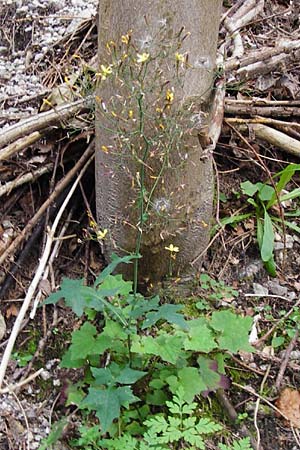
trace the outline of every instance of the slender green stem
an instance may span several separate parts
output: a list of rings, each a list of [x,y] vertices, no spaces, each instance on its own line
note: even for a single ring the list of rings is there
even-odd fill
[[[138,233],[136,243],[135,252],[136,258],[134,262],[134,269],[133,290],[134,296],[136,299],[138,284],[138,276],[139,256],[140,252],[143,229],[144,224],[145,220],[144,213],[144,201],[145,167],[144,163],[146,162],[149,150],[149,142],[144,134],[144,121],[143,98],[142,93],[138,98],[139,120],[139,129],[140,135],[143,139],[144,143],[144,150],[140,172],[140,191],[139,214]]]

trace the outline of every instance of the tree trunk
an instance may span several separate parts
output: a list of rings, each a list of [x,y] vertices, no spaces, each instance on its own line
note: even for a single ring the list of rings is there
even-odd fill
[[[97,218],[100,228],[109,230],[102,245],[108,259],[113,252],[121,254],[138,250],[142,256],[139,265],[139,278],[155,282],[167,275],[179,276],[189,273],[192,268],[191,262],[204,250],[208,242],[213,199],[213,175],[211,157],[203,154],[198,133],[206,129],[214,77],[218,30],[222,0],[101,0],[99,8],[99,84],[97,89],[96,128],[96,196]],[[192,270],[199,269],[199,260]]]

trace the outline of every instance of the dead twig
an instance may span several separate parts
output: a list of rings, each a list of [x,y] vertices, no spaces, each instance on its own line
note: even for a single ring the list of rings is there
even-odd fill
[[[22,137],[14,142],[8,145],[4,148],[0,150],[0,160],[4,161],[15,154],[31,145],[37,141],[42,137],[42,133],[36,131],[24,137]]]
[[[89,110],[93,101],[92,97],[88,97],[71,103],[63,104],[62,106],[58,106],[54,109],[49,111],[43,112],[27,119],[25,119],[7,128],[0,136],[0,148],[6,145],[10,142],[19,139],[19,138],[37,131],[43,130],[58,123],[62,123],[82,111]],[[5,153],[8,151],[3,148],[0,152],[0,160],[3,152]]]
[[[261,124],[270,125],[280,129],[290,128],[288,127],[294,128],[300,132],[300,124],[297,122],[290,122],[274,119],[270,117],[263,117],[257,116],[253,118],[226,118],[227,123],[240,124],[245,124],[243,125],[252,124]]]
[[[73,213],[73,209],[71,209],[66,220],[61,229],[58,237],[55,242],[52,252],[50,256],[46,267],[43,275],[41,280],[45,282],[48,278],[49,272],[54,260],[57,256],[62,243],[62,239],[66,232]],[[41,299],[43,298],[44,294],[42,289],[40,289],[37,294],[35,299],[33,305],[30,315],[30,319],[34,319],[36,312],[38,306]]]
[[[259,50],[255,51],[249,52],[244,58],[240,59],[236,57],[228,59],[225,63],[225,71],[231,72],[237,69],[237,74],[241,74],[244,71],[249,71],[252,66],[256,64],[267,64],[268,60],[270,61],[274,57],[294,51],[300,49],[300,40],[291,40],[281,39],[273,48],[263,48]]]
[[[0,389],[0,394],[11,393],[17,390],[26,385],[32,381],[40,375],[44,370],[45,369],[41,368],[40,369],[26,378],[17,383],[13,385],[7,385],[7,387]]]
[[[14,180],[8,182],[1,186],[0,187],[0,197],[11,192],[14,189],[26,183],[30,183],[35,181],[40,177],[46,173],[50,172],[53,168],[53,164],[49,162],[49,164],[40,167],[34,171],[23,174],[22,176]]]
[[[238,416],[238,415],[234,407],[229,399],[229,398],[223,389],[218,389],[216,393],[217,397],[219,401],[223,407],[227,415],[232,422],[236,423]],[[257,448],[257,443],[256,441],[248,429],[245,424],[241,424],[240,429],[240,433],[245,437],[249,437],[250,439],[251,445],[255,448]],[[261,446],[260,450],[263,450]]]
[[[50,254],[52,244],[58,224],[65,209],[77,187],[78,184],[92,160],[94,159],[94,155],[92,155],[81,170],[80,174],[77,177],[71,188],[58,213],[51,228],[48,233],[47,241],[45,247],[44,252],[41,258],[34,277],[29,287],[23,303],[15,322],[1,361],[0,368],[0,390],[2,385],[10,357],[23,320],[29,307],[33,295],[37,287],[46,265]]]
[[[94,151],[94,141],[92,141],[76,164],[74,166],[61,181],[57,184],[55,188],[47,200],[43,204],[33,217],[29,221],[27,225],[24,228],[5,251],[0,257],[0,265],[4,263],[4,262],[8,257],[13,255],[18,247],[23,241],[47,209],[48,207],[68,185],[76,174],[85,163]]]
[[[256,403],[254,413],[254,424],[257,434],[257,445],[256,450],[258,450],[261,448],[260,443],[261,439],[260,435],[260,431],[257,423],[257,419],[260,402],[260,397],[258,397],[256,401]],[[265,383],[269,375],[270,370],[271,368],[271,364],[269,364],[265,372],[260,388],[260,394],[262,394]]]
[[[299,336],[299,330],[296,330],[294,335],[289,344],[286,350],[276,379],[275,384],[276,389],[279,390],[281,385],[283,376],[287,367],[290,356],[291,353],[294,347],[295,346]]]
[[[258,347],[267,340],[269,336],[272,335],[276,328],[283,322],[293,313],[295,308],[300,305],[300,298],[293,306],[283,317],[279,319],[277,323],[272,326],[271,329],[266,332],[267,333],[255,342],[251,344],[254,345],[252,346]]]

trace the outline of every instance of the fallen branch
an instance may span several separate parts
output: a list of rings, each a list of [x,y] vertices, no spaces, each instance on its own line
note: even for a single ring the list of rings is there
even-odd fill
[[[91,108],[92,97],[88,97],[74,102],[65,104],[61,106],[57,106],[54,110],[43,112],[27,119],[25,119],[7,128],[0,137],[0,148],[6,145],[10,142],[18,139],[34,132],[46,129],[50,126],[60,123],[74,116],[80,112],[87,111]]]
[[[0,150],[0,160],[4,161],[18,152],[26,148],[31,145],[42,137],[41,133],[37,131],[35,131],[29,135],[21,138],[10,144],[4,148]]]
[[[26,183],[29,183],[34,181],[46,173],[50,172],[53,168],[53,164],[49,162],[49,164],[40,167],[36,170],[32,172],[27,173],[16,179],[8,182],[6,183],[2,186],[0,186],[0,197],[6,194],[11,192],[14,189]]]
[[[254,98],[250,100],[239,99],[231,98],[226,98],[225,100],[225,104],[228,105],[239,105],[242,109],[245,105],[256,106],[270,106],[274,107],[283,106],[289,106],[291,107],[300,106],[300,100],[270,100],[266,98]]]
[[[48,207],[66,187],[70,183],[72,179],[84,164],[94,151],[94,140],[89,145],[84,153],[78,161],[74,166],[67,174],[57,185],[47,200],[43,204],[33,217],[29,221],[27,225],[24,228],[0,257],[0,265],[10,256],[12,256],[18,247],[23,241],[34,226],[47,209]]]
[[[52,252],[50,256],[42,277],[42,281],[46,281],[48,278],[50,267],[52,267],[54,260],[57,256],[62,243],[62,239],[66,232],[70,222],[73,212],[72,208],[71,210],[67,218],[67,219],[63,225],[58,237],[53,248]],[[39,304],[44,295],[42,289],[39,289],[38,293],[37,294],[33,303],[32,309],[29,316],[33,320],[34,318]]]
[[[300,48],[288,54],[283,52],[264,61],[259,61],[249,65],[240,68],[236,70],[234,76],[240,80],[243,79],[251,79],[255,78],[259,75],[261,75],[275,71],[280,71],[284,73],[287,67],[295,63],[300,60]]]
[[[243,4],[239,7],[237,11],[231,16],[231,20],[236,23],[236,29],[240,28],[248,24],[258,13],[262,12],[264,5],[264,0],[244,0]]]
[[[229,38],[233,40],[233,51],[232,53],[234,58],[240,58],[243,56],[244,52],[244,48],[241,35],[237,29],[235,22],[230,18],[228,16],[224,21],[224,25],[229,35]]]
[[[29,307],[31,300],[40,281],[40,279],[43,273],[49,257],[56,230],[63,213],[83,175],[91,162],[94,158],[94,155],[89,158],[76,179],[56,216],[52,226],[48,233],[44,252],[41,258],[33,279],[29,287],[23,303],[15,322],[2,358],[0,366],[0,390],[5,376],[8,363],[16,340],[24,318]]]
[[[288,365],[289,360],[291,353],[297,342],[299,335],[299,330],[296,330],[294,335],[289,344],[287,350],[286,348],[285,354],[280,367],[275,383],[275,387],[278,391],[280,388],[283,376]]]
[[[250,131],[254,132],[256,137],[264,140],[286,152],[295,156],[300,156],[300,142],[284,133],[275,129],[262,124],[249,124],[248,127]]]
[[[263,63],[273,57],[277,56],[281,54],[286,54],[294,51],[300,49],[300,40],[279,40],[274,47],[270,48],[263,48],[259,50],[250,52],[243,58],[241,59],[237,57],[229,58],[225,63],[225,71],[231,71],[248,67],[256,63]]]
[[[242,104],[237,102],[236,104],[226,101],[225,106],[225,113],[235,115],[247,115],[251,117],[255,116],[274,117],[285,117],[291,119],[295,117],[300,117],[300,107],[284,106],[257,106],[246,103]]]
[[[226,122],[233,124],[260,124],[271,125],[277,128],[285,130],[291,129],[295,129],[294,128],[300,132],[300,123],[294,122],[289,122],[278,120],[272,118],[266,117],[257,117],[253,118],[226,118]]]
[[[38,371],[32,374],[27,378],[23,380],[20,381],[20,382],[13,385],[7,385],[7,387],[0,389],[0,394],[11,393],[27,384],[32,381],[40,375],[44,370],[43,368],[40,368]]]
[[[232,55],[231,59],[239,61],[244,53],[244,48],[241,34],[239,32],[241,28],[249,24],[259,13],[263,11],[264,5],[264,0],[247,0],[242,3],[237,11],[230,17],[228,16],[224,18],[224,26],[227,31],[226,41],[233,39],[233,46]]]
[[[223,407],[227,415],[232,422],[236,424],[238,417],[238,415],[234,407],[230,401],[227,395],[223,389],[218,389],[216,393],[217,397],[219,401]],[[256,441],[248,429],[245,424],[241,424],[240,428],[240,432],[242,436],[251,438],[250,439],[251,444],[253,448],[257,449],[257,443]],[[262,450],[262,447],[260,447],[260,450]]]

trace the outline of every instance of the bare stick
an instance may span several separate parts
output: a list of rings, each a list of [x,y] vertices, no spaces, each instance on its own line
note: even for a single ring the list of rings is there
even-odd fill
[[[258,450],[261,448],[260,444],[261,438],[260,431],[257,423],[257,419],[260,402],[260,397],[257,397],[254,413],[254,424],[257,434],[257,445],[256,449]],[[270,370],[271,368],[271,364],[269,364],[265,372],[260,388],[260,395],[263,391],[263,389],[266,381],[269,375]]]
[[[251,52],[241,59],[235,58],[229,58],[225,63],[225,70],[230,71],[247,67],[259,62],[263,63],[271,58],[283,53],[289,53],[299,49],[300,47],[300,40],[286,40],[282,40],[278,41],[274,47],[270,48],[263,48],[257,51],[257,50]]]
[[[32,374],[25,379],[20,381],[20,382],[13,385],[7,385],[7,387],[0,389],[0,394],[10,393],[20,388],[29,383],[39,376],[44,370],[43,367],[36,372]]]
[[[18,187],[26,183],[32,182],[34,181],[41,176],[48,172],[52,170],[54,164],[50,163],[48,164],[40,167],[36,170],[32,172],[27,173],[16,179],[8,182],[2,186],[0,186],[0,197],[10,192],[17,187]]]
[[[238,124],[264,124],[273,125],[274,127],[283,128],[287,128],[289,127],[294,128],[300,132],[300,123],[294,122],[290,122],[274,119],[270,117],[261,117],[257,116],[254,118],[226,118],[227,123]]]
[[[257,342],[252,343],[253,346],[258,347],[271,335],[280,324],[284,321],[293,313],[295,308],[300,305],[300,298],[287,313],[274,325],[271,328],[266,334],[256,341]]]
[[[91,101],[91,97],[88,97],[75,102],[65,104],[61,106],[57,106],[54,110],[43,112],[37,115],[21,121],[7,128],[0,136],[0,148],[6,145],[10,142],[32,133],[35,131],[39,131],[47,128],[50,126],[68,119],[83,110],[88,109],[88,105]]]
[[[80,180],[91,162],[94,158],[93,154],[82,169],[70,190],[60,209],[57,214],[52,226],[48,233],[47,240],[44,251],[34,277],[29,287],[23,303],[15,322],[1,361],[0,368],[0,390],[2,385],[10,357],[23,320],[29,307],[33,295],[37,287],[46,265],[50,254],[52,244],[58,224],[64,211],[72,196]]]
[[[60,231],[58,238],[55,242],[53,249],[48,261],[47,267],[45,268],[42,280],[47,280],[50,268],[52,264],[58,253],[62,243],[61,239],[65,234],[69,225],[73,212],[73,210],[72,209],[68,215],[67,219],[63,225],[62,229]],[[30,319],[34,319],[38,305],[40,301],[43,296],[43,293],[41,289],[40,289],[37,294],[35,299],[33,305],[30,315]]]
[[[226,413],[229,418],[232,422],[236,422],[238,415],[235,409],[224,390],[222,389],[218,389],[216,393],[218,399],[221,404],[225,410]],[[242,424],[240,430],[241,434],[245,437],[249,437],[250,439],[251,445],[255,448],[257,448],[257,444],[256,441],[247,428],[244,424]]]
[[[0,150],[0,161],[6,160],[8,158],[12,156],[16,153],[20,151],[29,146],[40,139],[42,136],[41,132],[35,131],[29,135],[21,138],[10,144],[4,148]]]
[[[299,330],[296,330],[295,334],[291,340],[285,352],[285,354],[281,364],[280,369],[277,376],[275,384],[276,389],[279,390],[282,380],[284,374],[287,367],[290,356],[291,353],[294,347],[295,346],[299,336]]]
[[[241,35],[237,29],[235,22],[230,18],[228,16],[224,21],[224,25],[229,35],[229,36],[233,41],[233,46],[234,46],[232,54],[233,58],[240,58],[243,56],[244,52],[244,48]]]
[[[300,157],[300,143],[297,139],[292,138],[284,133],[262,124],[252,124],[248,127],[254,131],[255,135],[261,139],[265,140],[288,153]]]
[[[257,106],[268,107],[266,106],[275,107],[283,106],[286,107],[293,107],[300,106],[300,100],[270,100],[266,98],[254,98],[250,100],[240,99],[230,98],[226,98],[225,100],[225,104],[228,105],[239,105],[240,108],[243,108],[248,105],[249,106]]]
[[[66,187],[79,170],[94,151],[94,141],[92,141],[84,153],[78,161],[74,166],[68,173],[57,185],[47,200],[43,204],[34,216],[30,220],[28,223],[15,239],[0,257],[0,264],[3,264],[7,257],[11,256],[26,237],[31,230],[40,218],[44,213],[48,207]]]
[[[27,416],[21,402],[17,396],[13,391],[12,394],[19,406],[21,411],[22,411],[23,417],[24,415],[24,420],[26,425],[27,433],[27,450],[30,450],[29,430],[29,425],[28,421]]]

